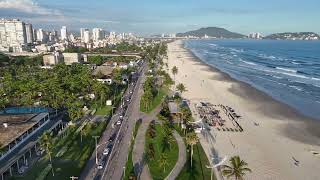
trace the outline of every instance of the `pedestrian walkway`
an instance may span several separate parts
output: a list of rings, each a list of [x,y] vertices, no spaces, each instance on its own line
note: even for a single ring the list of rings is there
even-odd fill
[[[142,123],[139,128],[135,139],[135,143],[133,149],[133,154],[132,154],[134,169],[136,176],[137,174],[138,179],[145,180],[152,180],[152,177],[149,170],[147,163],[145,159],[145,145],[146,133],[149,126],[152,120],[156,120],[156,115],[160,112],[161,108],[160,104],[152,113],[148,114],[143,114],[142,121]]]
[[[175,166],[167,177],[166,180],[173,180],[177,178],[184,166],[186,162],[186,147],[182,137],[176,132],[178,131],[174,131],[173,134],[173,135],[176,140],[178,144],[179,150],[179,156],[177,161],[175,165]]]

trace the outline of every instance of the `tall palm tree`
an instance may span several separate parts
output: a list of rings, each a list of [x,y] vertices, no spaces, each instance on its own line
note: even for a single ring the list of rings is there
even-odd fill
[[[80,131],[80,139],[82,144],[83,138],[84,135],[85,137],[87,133],[83,127]]]
[[[196,134],[194,133],[196,132],[191,132],[187,134],[186,139],[187,144],[191,146],[191,157],[190,161],[191,163],[191,167],[192,169],[192,165],[193,157],[192,159],[193,153],[193,145],[196,145],[198,141],[198,138]]]
[[[245,178],[243,178],[247,171],[248,172],[252,172],[250,168],[247,167],[248,165],[245,161],[241,160],[239,156],[234,156],[230,158],[230,160],[231,166],[225,165],[222,166],[223,170],[222,169],[222,174],[228,178],[233,177],[237,180],[242,180]]]
[[[174,91],[175,89],[175,85],[176,83],[175,84],[176,79],[175,78],[177,73],[178,75],[178,69],[175,65],[172,69],[172,73],[174,77]]]
[[[163,172],[165,172],[166,168],[167,165],[168,167],[168,158],[166,154],[162,153],[160,156],[159,162],[159,166],[163,168]]]
[[[48,131],[44,132],[40,138],[40,146],[46,151],[49,158],[50,163],[52,167],[52,176],[54,176],[54,170],[52,162],[52,158],[51,156],[53,147],[52,145],[52,141],[53,141],[52,137]]]
[[[186,87],[183,85],[185,84],[179,83],[176,88],[177,88],[177,89],[181,94],[182,97],[182,93],[187,91]]]

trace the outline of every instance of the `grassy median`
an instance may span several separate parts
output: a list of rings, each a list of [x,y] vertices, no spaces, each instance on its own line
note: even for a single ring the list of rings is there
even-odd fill
[[[125,180],[129,180],[130,175],[132,177],[134,177],[135,176],[134,171],[134,167],[133,163],[132,156],[133,147],[135,142],[135,138],[137,134],[139,128],[141,124],[141,121],[138,120],[135,125],[135,127],[133,133],[133,137],[134,137],[131,141],[130,148],[128,156],[128,159],[126,163],[125,170],[125,174],[123,179]]]
[[[149,169],[153,179],[156,180],[165,179],[169,174],[174,167],[178,159],[179,154],[179,150],[178,145],[175,139],[173,138],[170,144],[170,148],[166,148],[165,145],[164,139],[166,135],[164,129],[163,125],[157,124],[154,125],[155,130],[155,134],[154,137],[150,136],[150,133],[148,133],[152,127],[152,124],[151,124],[147,133],[146,138],[145,152],[150,155],[146,158],[148,159],[148,163]],[[167,158],[166,162],[167,162],[165,166],[161,166],[161,155],[165,155]],[[154,146],[153,150],[151,150],[150,146]],[[150,153],[150,151],[153,151],[153,153]],[[152,156],[151,154],[153,154],[153,157]]]
[[[143,104],[142,99],[140,102],[140,111],[145,113],[149,113],[153,111],[157,106],[158,108],[158,105],[160,105],[163,99],[166,95],[167,94],[165,89],[161,88],[163,89],[160,89],[158,94],[151,100],[150,106],[146,109],[146,108]]]

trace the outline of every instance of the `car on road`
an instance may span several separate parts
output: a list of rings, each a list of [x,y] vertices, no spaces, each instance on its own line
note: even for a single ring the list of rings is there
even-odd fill
[[[109,139],[108,141],[109,143],[114,141],[115,137],[116,137],[116,133],[114,133]]]
[[[104,148],[103,155],[108,155],[110,151],[110,148],[108,146],[105,150]]]
[[[134,92],[132,91],[128,92],[131,94]]]
[[[104,166],[106,162],[106,157],[104,157],[98,164],[97,168],[99,169],[103,169]]]
[[[117,125],[121,125],[121,120],[118,120],[117,123]]]
[[[99,163],[97,167],[99,169],[103,169],[103,164],[101,163]]]

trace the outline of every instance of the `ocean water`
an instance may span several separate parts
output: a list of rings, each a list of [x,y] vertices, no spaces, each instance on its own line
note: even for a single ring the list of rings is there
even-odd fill
[[[228,74],[235,79],[245,82],[266,93],[276,99],[289,105],[307,116],[320,120],[320,41],[283,41],[261,40],[189,40],[184,42],[185,47],[189,49],[204,62],[215,67]]]

